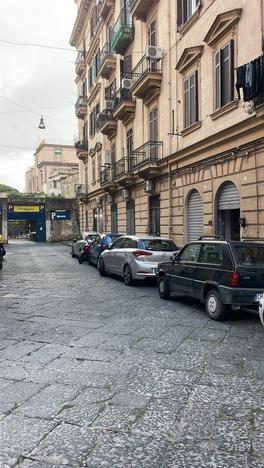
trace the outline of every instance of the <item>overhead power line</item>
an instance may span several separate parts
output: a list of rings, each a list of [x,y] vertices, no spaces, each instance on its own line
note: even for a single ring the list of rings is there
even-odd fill
[[[33,147],[24,147],[8,145],[0,144],[0,147],[15,149],[26,150],[28,150],[31,151],[36,149]]]
[[[0,42],[5,44],[10,45],[26,47],[34,47],[50,49],[57,50],[63,50],[72,52],[76,53],[76,51],[77,50],[64,47],[51,46],[43,44],[31,43],[20,43],[9,41],[2,39],[0,39]]]
[[[39,117],[40,113],[32,109],[18,103],[5,97],[0,95],[0,98],[4,100],[25,110],[26,111],[30,112]],[[75,127],[79,124],[76,123],[76,124],[63,120],[47,115],[44,114],[45,119],[46,118],[50,118],[52,120],[58,121]]]

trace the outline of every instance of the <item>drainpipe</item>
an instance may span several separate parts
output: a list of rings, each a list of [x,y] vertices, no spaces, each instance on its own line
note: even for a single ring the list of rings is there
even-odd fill
[[[171,170],[171,165],[168,160],[167,162],[168,168],[168,187],[169,205],[169,238],[172,238],[172,231],[173,233],[172,224],[172,189]]]
[[[167,0],[167,28],[168,42],[167,40],[168,46],[168,52],[167,56],[168,62],[169,77],[168,82],[168,90],[169,110],[169,131],[172,131],[172,97],[171,93],[172,89],[172,80],[171,59],[171,27],[170,29],[171,21],[171,0]],[[172,150],[172,138],[169,138],[169,154],[171,154]]]
[[[261,50],[263,54],[264,52],[264,7],[263,0],[260,0],[260,18],[261,36]]]

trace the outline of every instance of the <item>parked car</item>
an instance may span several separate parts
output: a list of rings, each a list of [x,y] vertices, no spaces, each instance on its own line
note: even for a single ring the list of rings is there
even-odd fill
[[[122,235],[120,234],[107,233],[102,235],[102,237],[97,239],[93,244],[89,253],[89,256],[88,261],[90,265],[98,266],[98,260],[102,252],[106,249],[117,239]]]
[[[199,241],[188,243],[171,261],[159,264],[157,273],[159,294],[161,298],[168,299],[172,293],[193,297],[204,303],[207,314],[211,319],[220,320],[225,318],[230,308],[238,310],[243,306],[250,306],[257,309],[260,299],[264,297],[264,244],[247,242],[226,241],[209,238],[201,238]]]
[[[75,238],[72,243],[71,249],[71,253],[72,257],[79,257],[84,245],[86,245],[88,241],[89,240],[93,241],[100,237],[101,236],[97,233],[92,231],[93,232],[86,232],[79,236],[79,238]]]
[[[171,259],[173,254],[179,250],[173,241],[169,239],[159,237],[141,236],[122,236],[113,243],[108,249],[103,251],[99,257],[98,268],[101,275],[104,276],[108,273],[112,273],[123,277],[126,285],[133,285],[135,280],[143,280],[150,277],[155,278],[157,270],[158,264],[162,261]]]

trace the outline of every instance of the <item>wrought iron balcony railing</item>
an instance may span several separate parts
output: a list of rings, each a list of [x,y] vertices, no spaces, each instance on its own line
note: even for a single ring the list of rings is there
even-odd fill
[[[83,152],[88,152],[88,140],[79,140],[75,142],[75,146],[77,154]]]
[[[102,65],[106,59],[114,54],[114,52],[111,46],[111,43],[107,42],[103,47],[100,53],[100,66],[102,66]]]
[[[103,184],[107,183],[111,181],[111,169],[112,168],[108,167],[104,169],[103,169],[100,174],[100,183]]]
[[[111,44],[112,48],[118,53],[124,53],[124,52],[134,37],[134,30],[132,16],[128,10],[123,8],[120,13],[114,25],[114,35]]]
[[[87,53],[84,51],[80,51],[77,56],[77,58],[75,62],[75,70],[77,74],[81,71],[84,70],[86,61]]]
[[[147,163],[155,163],[163,157],[163,142],[157,141],[149,141],[138,148],[133,151],[130,157],[130,165],[131,171],[138,167]]]
[[[112,111],[105,109],[97,116],[97,124],[99,129],[101,129],[105,124],[113,119]]]
[[[114,109],[116,109],[122,102],[127,101],[135,101],[135,99],[133,98],[131,90],[121,88],[116,92],[114,100]]]
[[[80,184],[75,187],[75,192],[77,197],[81,197],[87,195],[89,192],[89,186],[86,184]]]
[[[113,168],[113,174],[114,178],[117,178],[126,172],[126,162],[125,158],[123,158],[114,163]]]
[[[131,77],[134,82],[134,86],[135,86],[137,82],[149,73],[153,73],[162,74],[162,62],[157,60],[149,59],[144,55],[136,66],[132,71]]]
[[[87,96],[82,95],[80,96],[79,96],[75,105],[75,112],[77,116],[85,115],[87,112]]]

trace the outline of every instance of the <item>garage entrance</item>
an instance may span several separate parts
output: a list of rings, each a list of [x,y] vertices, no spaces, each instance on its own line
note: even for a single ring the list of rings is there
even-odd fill
[[[8,238],[18,238],[27,239],[33,240],[37,242],[46,242],[46,229],[45,204],[17,204],[9,203],[8,206],[7,216],[8,222]]]

